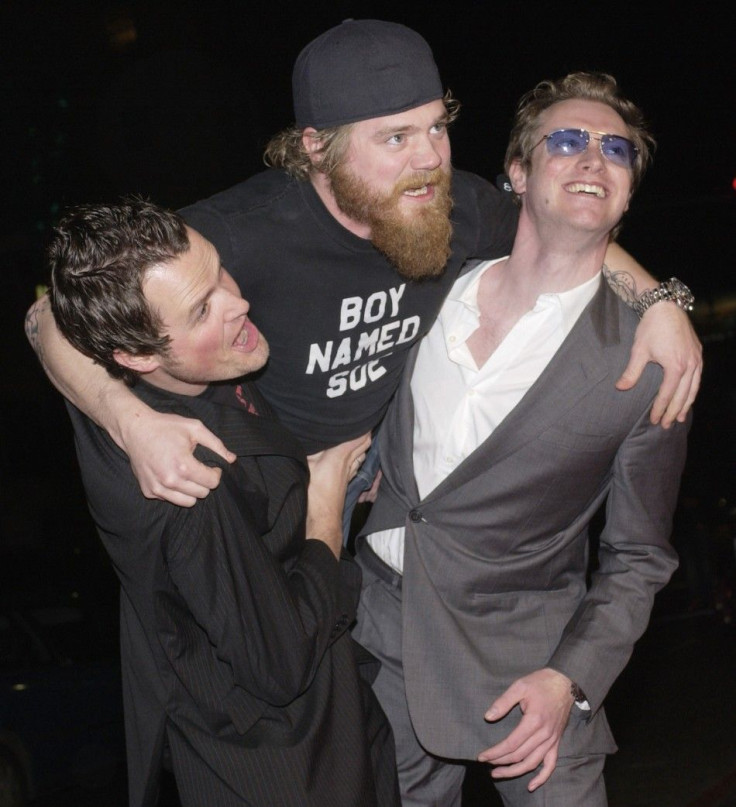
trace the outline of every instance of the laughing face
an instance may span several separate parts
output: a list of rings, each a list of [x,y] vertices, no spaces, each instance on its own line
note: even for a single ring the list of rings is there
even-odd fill
[[[596,234],[610,232],[620,220],[629,205],[632,183],[632,170],[613,162],[602,155],[596,135],[592,135],[586,150],[580,154],[570,156],[549,154],[543,141],[533,152],[530,170],[525,171],[517,160],[509,170],[514,189],[523,198],[523,214],[534,218],[538,226],[550,225],[563,233],[565,227]],[[630,137],[623,119],[607,104],[595,101],[574,99],[556,103],[544,111],[539,119],[538,136],[561,129],[572,128]]]
[[[388,257],[402,275],[412,279],[441,274],[448,259],[451,230],[449,216],[452,205],[450,194],[450,147],[446,124],[447,115],[443,102],[438,100],[404,112],[354,124],[346,157],[330,177],[331,192],[340,211],[350,219],[366,226],[366,233],[374,245]]]
[[[154,267],[147,272],[143,285],[143,292],[148,302],[158,313],[163,323],[163,332],[171,338],[166,354],[141,358],[137,368],[154,385],[180,394],[193,395],[201,393],[209,382],[236,378],[264,367],[268,357],[268,346],[263,336],[248,318],[249,303],[243,299],[235,282],[221,266],[217,252],[212,245],[195,231],[187,228],[190,244],[189,250],[170,263]]]

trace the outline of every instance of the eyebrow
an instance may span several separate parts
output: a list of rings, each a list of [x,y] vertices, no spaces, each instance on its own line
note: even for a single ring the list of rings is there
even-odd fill
[[[391,135],[401,133],[412,133],[418,131],[423,127],[411,124],[391,126],[378,130],[373,136],[377,139]],[[439,123],[446,123],[449,117],[447,113],[440,115],[432,121],[431,126],[437,125]]]

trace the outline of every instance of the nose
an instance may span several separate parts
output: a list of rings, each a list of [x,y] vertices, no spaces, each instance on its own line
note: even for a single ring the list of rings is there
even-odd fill
[[[250,309],[250,304],[245,298],[239,297],[234,299],[233,303],[234,311],[236,312],[235,317],[241,317],[247,314]]]
[[[220,288],[225,297],[225,302],[226,310],[231,313],[233,319],[240,317],[247,313],[250,308],[249,302],[242,297],[238,286],[230,275],[225,271],[223,271]]]
[[[439,167],[443,161],[443,153],[439,144],[434,141],[431,137],[428,136],[421,139],[418,143],[416,149],[412,155],[411,166],[414,170],[433,170]]]
[[[584,169],[592,171],[598,171],[603,169],[605,162],[600,146],[600,141],[592,136],[586,148],[579,157],[579,161]]]
[[[228,289],[224,291],[225,299],[224,305],[226,313],[227,319],[234,320],[242,317],[247,314],[250,308],[250,304],[247,300],[240,296],[239,292],[235,292]]]

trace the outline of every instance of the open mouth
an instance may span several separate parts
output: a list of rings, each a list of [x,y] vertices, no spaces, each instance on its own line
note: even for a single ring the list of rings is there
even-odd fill
[[[403,191],[403,194],[414,197],[418,197],[423,196],[428,194],[430,186],[428,185],[424,185],[417,188],[413,188]]]
[[[232,344],[234,348],[246,352],[250,352],[255,349],[258,342],[259,333],[257,329],[246,316],[242,327]]]
[[[569,193],[591,195],[601,199],[606,197],[605,189],[602,186],[598,185],[583,183],[573,183],[565,187]]]

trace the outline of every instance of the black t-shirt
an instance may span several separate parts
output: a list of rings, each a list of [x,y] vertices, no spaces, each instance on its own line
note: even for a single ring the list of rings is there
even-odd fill
[[[396,388],[409,348],[429,329],[466,258],[497,258],[510,252],[518,216],[509,198],[479,176],[461,171],[453,172],[452,255],[441,278],[417,281],[404,280],[381,253],[366,239],[359,238],[340,225],[324,206],[310,182],[294,180],[281,171],[270,170],[181,211],[188,224],[209,239],[218,250],[223,266],[231,273],[251,306],[250,317],[267,338],[272,351],[267,365],[256,378],[259,389],[283,423],[301,440],[308,454],[369,431],[379,423]]]

